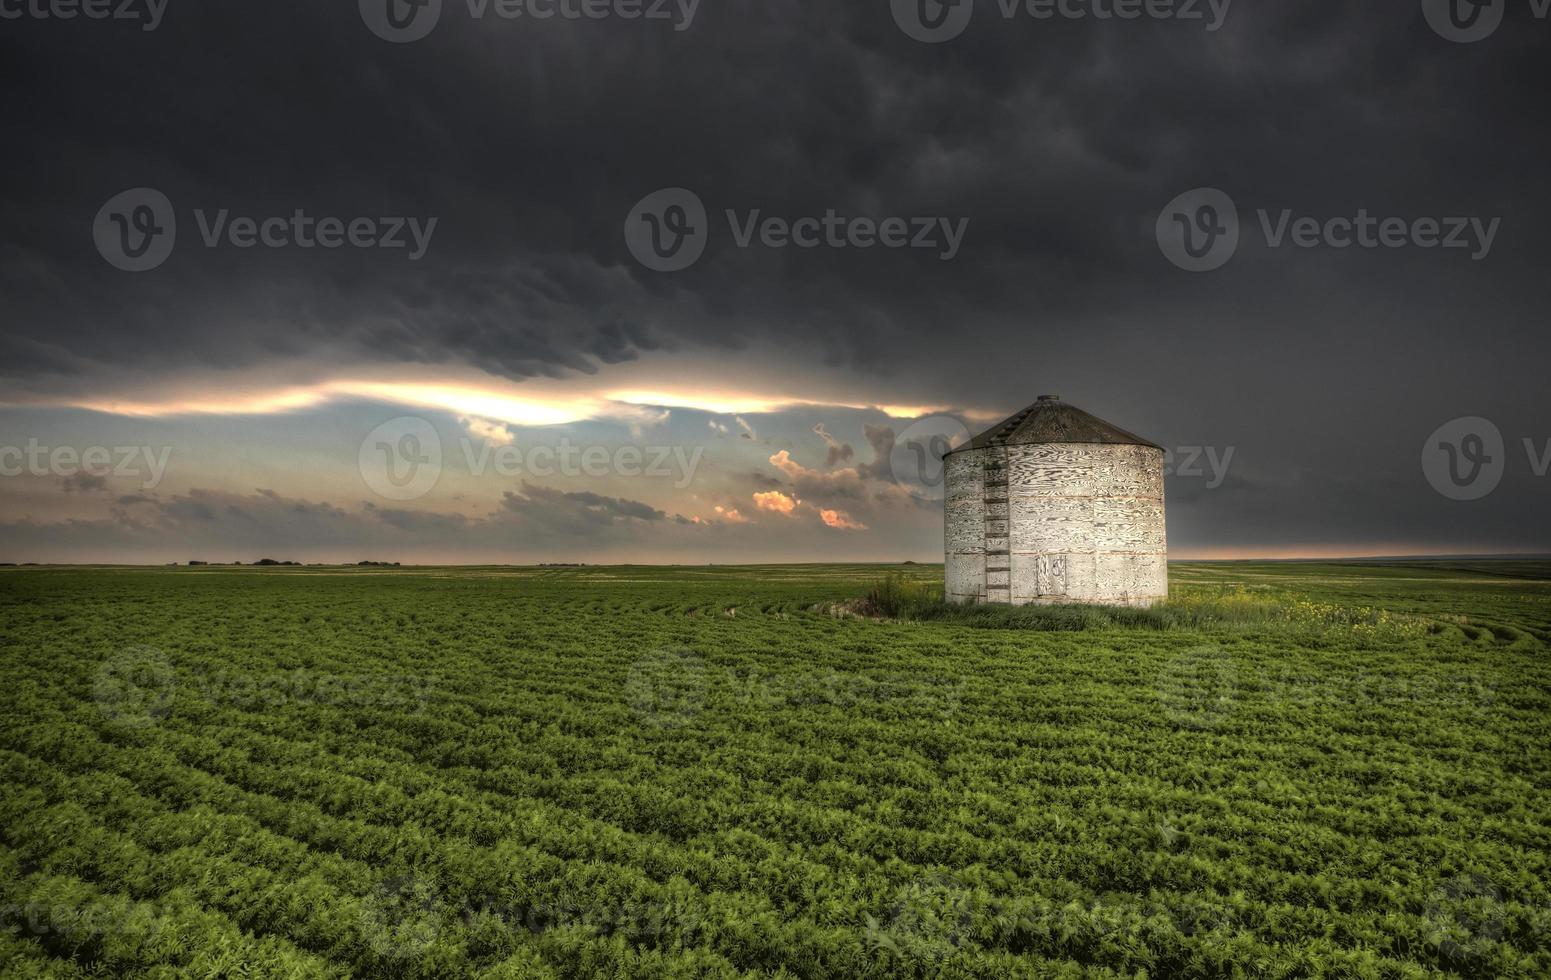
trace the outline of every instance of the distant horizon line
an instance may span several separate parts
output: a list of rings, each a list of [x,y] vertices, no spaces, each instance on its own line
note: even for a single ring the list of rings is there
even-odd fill
[[[196,559],[189,562],[0,562],[0,568],[359,568],[549,568],[554,569],[579,568],[656,567],[664,568],[741,567],[803,567],[845,565],[891,567],[907,565],[936,566],[943,562],[914,560],[892,561],[866,560],[792,561],[651,562],[641,561],[499,563],[495,562],[445,562],[409,563],[378,560],[351,562],[302,562],[277,560],[266,565],[264,558],[247,562],[206,562]],[[1333,562],[1484,560],[1551,560],[1551,552],[1457,552],[1453,553],[1371,554],[1309,556],[1281,556],[1195,557],[1170,559],[1169,564],[1316,563]]]

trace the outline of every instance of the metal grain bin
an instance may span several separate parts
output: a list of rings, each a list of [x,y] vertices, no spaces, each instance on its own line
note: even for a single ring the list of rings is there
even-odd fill
[[[1046,397],[945,457],[945,592],[950,601],[1014,604],[1071,602],[1147,606],[1168,595],[1163,449],[1052,396]]]

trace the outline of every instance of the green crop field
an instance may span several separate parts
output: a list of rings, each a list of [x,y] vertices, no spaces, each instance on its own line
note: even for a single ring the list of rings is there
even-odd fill
[[[0,569],[0,975],[24,976],[543,977],[1551,976],[1551,565],[1175,565],[1173,599],[1159,612],[1111,617],[1090,611],[858,617],[856,601],[889,570],[904,590],[940,577],[940,567],[456,569]]]

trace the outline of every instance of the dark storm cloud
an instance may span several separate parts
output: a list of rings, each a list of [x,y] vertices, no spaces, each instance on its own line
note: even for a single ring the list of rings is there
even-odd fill
[[[13,23],[3,37],[8,90],[29,93],[0,109],[18,153],[6,155],[4,291],[13,312],[6,369],[69,371],[117,361],[233,365],[329,345],[362,356],[429,362],[465,359],[511,377],[588,370],[657,346],[654,334],[700,344],[738,343],[769,331],[796,332],[820,346],[827,361],[873,371],[908,370],[936,344],[1016,341],[1040,357],[1119,342],[1170,306],[1201,306],[1195,283],[1159,261],[1144,227],[1171,196],[1202,183],[1230,187],[1246,206],[1520,209],[1543,203],[1544,133],[1524,129],[1538,109],[1544,40],[1526,23],[1474,51],[1426,34],[1417,6],[1397,3],[1341,9],[1310,3],[1234,9],[1221,32],[1178,23],[1002,20],[988,3],[963,38],[939,47],[911,42],[879,4],[709,4],[684,33],[635,22],[476,23],[452,3],[436,33],[416,45],[389,46],[367,32],[353,6],[282,3],[175,7],[154,34],[88,22]],[[620,229],[631,204],[649,191],[678,184],[696,189],[716,217],[726,208],[789,217],[825,213],[969,217],[966,252],[952,264],[911,252],[737,251],[724,234],[701,265],[678,277],[649,276],[625,255]],[[190,214],[195,207],[258,216],[436,216],[439,232],[418,264],[401,252],[202,249]],[[155,276],[123,276],[101,262],[83,231],[99,205],[118,190],[142,184],[163,189],[181,211],[183,248]],[[1232,272],[1211,282],[1210,313],[1192,331],[1222,340],[1246,329],[1220,315],[1258,284]],[[1334,287],[1358,289],[1346,276],[1402,281],[1430,258],[1318,271]],[[1540,233],[1520,226],[1505,233],[1521,248]],[[976,387],[946,379],[941,386],[966,399]],[[1302,289],[1293,316],[1319,308]]]
[[[1048,387],[1167,446],[1216,444],[1291,470],[1344,472],[1361,487],[1392,486],[1407,504],[1371,494],[1319,500],[1339,483],[1298,484],[1299,508],[1366,508],[1354,523],[1396,520],[1395,533],[1426,532],[1432,501],[1414,462],[1427,432],[1455,415],[1486,414],[1511,434],[1551,435],[1540,376],[1551,350],[1544,324],[1550,142],[1544,120],[1551,26],[1517,10],[1493,39],[1453,45],[1429,31],[1417,2],[1235,4],[1220,32],[1178,22],[1003,19],[985,2],[961,39],[931,46],[904,37],[883,3],[707,1],[688,31],[648,22],[475,22],[451,0],[436,32],[418,44],[388,45],[367,32],[354,5],[281,0],[265,4],[173,4],[154,33],[107,21],[9,21],[0,36],[1,117],[10,151],[0,156],[0,368],[13,392],[90,391],[99,379],[196,367],[246,368],[281,359],[467,364],[512,378],[586,374],[657,351],[778,341],[794,372],[816,360],[891,380],[907,398],[1012,412]],[[1258,208],[1301,214],[1502,217],[1502,230],[1486,262],[1437,251],[1268,250],[1254,229]],[[969,219],[962,252],[946,263],[934,251],[734,248],[722,211],[796,218],[834,210],[849,216]],[[238,215],[439,219],[423,260],[400,251],[203,248],[193,209]],[[1192,276],[1163,260],[1151,228],[1165,202],[1198,185],[1228,190],[1244,215],[1246,242],[1226,269]],[[108,268],[90,242],[91,217],[113,194],[138,185],[162,189],[179,209],[179,248],[164,267],[138,276]],[[652,191],[676,185],[698,192],[716,228],[703,260],[682,274],[650,274],[629,256],[621,230],[632,205]],[[1251,499],[1291,503],[1294,483],[1268,475]],[[877,463],[885,467],[894,432],[867,432]],[[1218,516],[1225,537],[1250,532],[1231,510]]]
[[[552,527],[612,526],[622,521],[661,521],[667,517],[664,512],[637,501],[608,497],[589,492],[566,492],[532,484],[525,481],[519,493],[507,492],[502,496],[505,510],[522,518]]]

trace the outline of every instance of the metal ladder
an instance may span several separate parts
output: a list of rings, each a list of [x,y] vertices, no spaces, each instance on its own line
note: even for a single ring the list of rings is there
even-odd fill
[[[1008,453],[1005,446],[991,446],[985,454],[983,479],[985,512],[984,537],[985,572],[984,599],[986,603],[1010,604],[1012,600],[1010,582],[1010,502],[1008,472]]]

